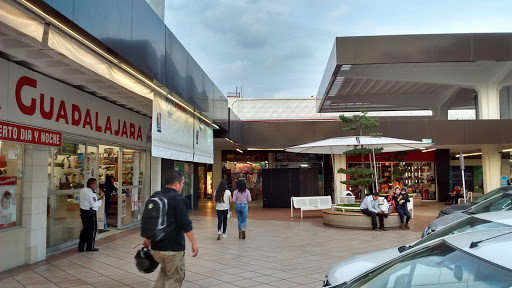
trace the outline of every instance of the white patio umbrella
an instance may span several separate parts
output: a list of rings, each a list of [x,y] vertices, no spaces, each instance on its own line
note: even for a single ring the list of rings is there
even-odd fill
[[[336,158],[334,158],[334,154],[342,154],[346,151],[361,147],[371,149],[373,150],[373,162],[375,162],[375,157],[374,148],[383,148],[383,152],[392,152],[422,149],[432,146],[432,143],[425,143],[418,141],[386,137],[360,136],[348,136],[344,137],[336,137],[296,146],[285,149],[286,152],[302,153],[325,154],[331,154],[333,161],[335,174],[341,163],[337,163]],[[376,182],[377,187],[377,178],[376,165],[374,165],[374,170]],[[335,180],[335,194],[336,192],[337,184]],[[339,202],[336,196],[335,203]],[[372,162],[372,158],[370,154],[370,162]]]
[[[391,152],[411,150],[424,148],[434,145],[432,144],[411,140],[385,137],[359,136],[348,136],[346,137],[336,137],[300,145],[285,149],[285,151],[299,153],[330,154],[342,154],[349,150],[362,147],[371,149],[376,148],[384,148],[383,152]]]

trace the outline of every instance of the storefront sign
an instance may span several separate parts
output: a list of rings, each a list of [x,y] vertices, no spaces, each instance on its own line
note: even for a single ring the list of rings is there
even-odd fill
[[[0,70],[8,73],[9,77],[1,77],[0,82],[0,119],[28,125],[37,125],[61,132],[104,140],[141,146],[148,146],[147,137],[150,132],[150,118],[144,116],[98,98],[57,81],[7,61],[0,59]]]
[[[426,143],[431,144],[433,143],[433,139],[422,139],[422,143]]]
[[[53,131],[30,127],[6,122],[0,121],[0,140],[10,141],[19,143],[23,143],[41,145],[56,147],[60,147],[62,144],[62,133]],[[17,156],[12,155],[10,150],[9,159],[17,159]]]
[[[0,229],[16,226],[16,199],[17,181],[17,177],[0,177]]]

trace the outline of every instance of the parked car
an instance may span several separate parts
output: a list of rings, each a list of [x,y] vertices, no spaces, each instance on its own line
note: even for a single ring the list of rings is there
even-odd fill
[[[325,278],[324,284],[331,285],[338,284],[349,281],[364,272],[384,263],[390,259],[397,257],[402,253],[415,249],[430,242],[435,241],[443,237],[456,234],[487,229],[504,228],[512,228],[512,211],[502,211],[498,212],[483,213],[469,216],[444,227],[436,232],[429,235],[416,242],[396,248],[387,249],[353,257],[346,259],[335,264],[330,268]]]
[[[365,271],[353,278],[334,285],[326,286],[334,288],[373,287],[448,287],[452,288],[463,287],[473,288],[500,287],[512,287],[512,281],[512,232],[512,228],[503,228],[501,229],[492,229],[468,232],[444,237],[408,251],[382,264]],[[328,277],[325,284],[332,284]]]
[[[473,215],[488,212],[503,211],[512,209],[512,191],[507,191],[503,193],[497,193],[492,197],[485,200],[459,213],[454,213],[437,219],[430,223],[425,229],[422,237],[426,236],[455,221]]]
[[[475,200],[471,202],[452,205],[443,209],[439,212],[438,218],[439,218],[455,213],[462,212],[472,207],[493,197],[502,194],[506,192],[511,192],[512,190],[512,185],[508,185],[510,186],[504,186],[487,193]]]

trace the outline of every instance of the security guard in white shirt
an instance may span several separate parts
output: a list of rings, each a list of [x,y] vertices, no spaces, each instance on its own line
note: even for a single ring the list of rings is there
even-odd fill
[[[94,178],[90,178],[87,182],[87,187],[81,190],[80,195],[80,207],[81,217],[83,228],[81,231],[79,244],[78,246],[79,252],[88,251],[98,251],[99,249],[94,247],[95,238],[98,230],[97,223],[97,209],[101,206],[104,195],[101,192],[99,196],[94,192],[98,187],[97,180]]]

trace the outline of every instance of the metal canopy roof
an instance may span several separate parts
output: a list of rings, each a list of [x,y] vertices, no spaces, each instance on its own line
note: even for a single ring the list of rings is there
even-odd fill
[[[405,110],[428,109],[435,111],[442,109],[475,107],[475,98],[479,86],[491,83],[501,86],[512,84],[512,33],[494,33],[492,34],[459,34],[413,35],[353,37],[340,37],[336,38],[317,96],[317,111],[321,113],[355,111],[365,108],[369,110]]]

